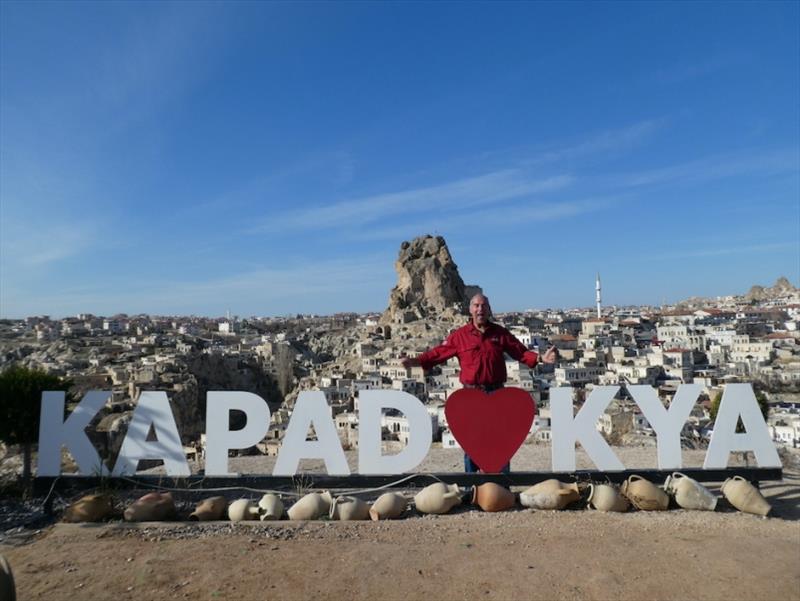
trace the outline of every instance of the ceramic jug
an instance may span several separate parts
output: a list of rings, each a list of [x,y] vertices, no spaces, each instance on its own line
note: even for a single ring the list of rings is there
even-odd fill
[[[419,492],[414,498],[414,502],[417,510],[423,513],[436,514],[442,514],[446,513],[455,506],[461,504],[461,492],[457,484],[448,484],[441,482],[437,482],[426,487]]]
[[[282,519],[285,512],[284,506],[281,500],[277,495],[270,493],[264,495],[258,503],[260,510],[260,517],[261,521],[276,520]]]
[[[664,489],[673,495],[677,504],[682,508],[686,509],[715,511],[717,502],[717,498],[707,489],[695,480],[679,472],[674,472],[665,480]]]
[[[498,484],[491,482],[487,482],[474,488],[472,503],[477,505],[487,512],[492,512],[503,511],[509,509],[515,505],[515,495],[508,489]]]
[[[255,502],[249,499],[239,499],[231,503],[228,508],[228,517],[230,521],[235,522],[253,520],[259,520],[259,507]]]
[[[622,494],[638,509],[643,510],[667,510],[669,503],[669,498],[666,492],[665,492],[649,481],[638,475],[633,474],[623,484],[621,490]]]
[[[111,496],[104,494],[91,494],[83,497],[68,507],[65,511],[63,519],[64,522],[96,522],[101,521],[111,514],[113,510]]]
[[[628,510],[630,504],[627,498],[621,495],[614,486],[606,484],[590,484],[588,501],[595,509],[605,512],[624,512]]]
[[[189,516],[189,520],[196,521],[211,521],[224,519],[225,514],[228,504],[227,499],[223,496],[214,496],[201,501],[196,505],[195,509]]]
[[[341,496],[336,498],[331,506],[330,515],[331,519],[343,521],[349,521],[366,520],[370,517],[369,513],[370,509],[369,505],[364,501],[358,498],[350,496]]]
[[[725,480],[721,488],[722,493],[725,497],[733,506],[741,511],[758,515],[765,516],[771,511],[771,505],[768,503],[759,490],[743,477],[739,476],[735,476]]]
[[[293,504],[287,512],[289,520],[314,520],[329,514],[332,501],[331,493],[327,492],[321,493],[312,492],[306,495]]]
[[[405,496],[397,492],[386,492],[376,499],[369,511],[370,517],[373,521],[398,518],[406,509],[408,502]]]
[[[14,579],[12,570],[8,562],[4,556],[0,555],[0,600],[5,601],[16,601],[16,592]]]
[[[172,496],[170,492],[152,492],[143,496],[128,507],[124,512],[124,519],[127,521],[161,521],[173,516],[175,512],[175,508]]]
[[[556,479],[549,479],[532,486],[520,494],[520,502],[523,506],[536,509],[542,509],[559,510],[580,499],[577,483],[567,484],[562,483]]]

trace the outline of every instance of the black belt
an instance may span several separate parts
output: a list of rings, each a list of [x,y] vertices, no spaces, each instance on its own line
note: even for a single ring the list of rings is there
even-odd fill
[[[476,389],[480,389],[486,392],[492,392],[504,387],[503,382],[498,384],[463,384],[464,388]]]

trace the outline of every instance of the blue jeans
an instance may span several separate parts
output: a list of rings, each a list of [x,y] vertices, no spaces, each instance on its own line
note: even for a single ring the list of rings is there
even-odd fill
[[[464,388],[476,388],[484,390],[488,395],[499,389],[504,387],[503,383],[499,383],[497,384],[475,385],[464,385]],[[464,457],[464,468],[466,473],[474,473],[478,472],[480,468],[476,465],[470,457],[465,452]],[[510,462],[502,468],[501,473],[510,473]]]
[[[464,457],[464,469],[466,473],[474,473],[478,472],[480,468],[476,465],[470,457],[465,452]],[[501,472],[506,474],[510,473],[510,462],[502,468]]]

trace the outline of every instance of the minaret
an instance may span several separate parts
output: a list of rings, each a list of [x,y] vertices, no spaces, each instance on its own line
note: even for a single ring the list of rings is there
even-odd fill
[[[597,318],[600,319],[601,317],[601,285],[599,273],[598,272],[596,279],[596,300]]]

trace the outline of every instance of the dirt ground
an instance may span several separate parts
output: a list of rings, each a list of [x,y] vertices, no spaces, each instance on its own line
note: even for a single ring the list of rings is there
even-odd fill
[[[176,599],[334,599],[611,599],[616,600],[695,599],[800,600],[800,472],[786,469],[784,482],[764,483],[762,490],[773,505],[775,517],[761,518],[721,506],[716,513],[681,511],[606,514],[591,510],[553,512],[522,509],[490,515],[470,506],[442,516],[418,516],[388,522],[154,523],[133,525],[117,522],[95,525],[56,524],[23,541],[6,540],[0,548],[15,570],[19,599],[75,600]]]

